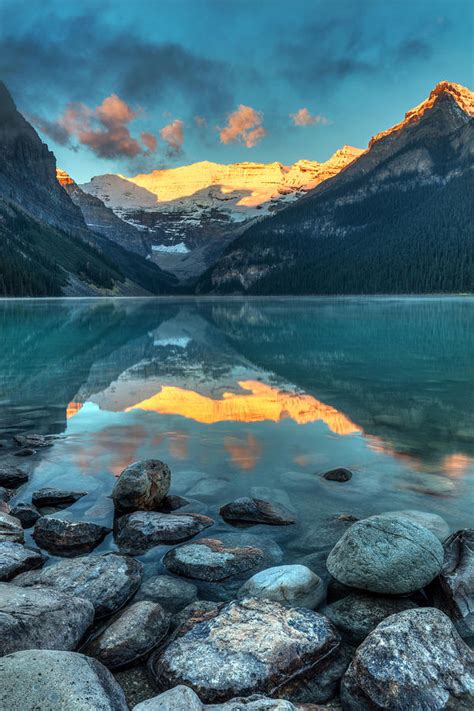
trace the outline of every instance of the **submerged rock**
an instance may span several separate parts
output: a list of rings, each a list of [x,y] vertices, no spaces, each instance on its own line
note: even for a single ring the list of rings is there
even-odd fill
[[[197,599],[197,590],[196,586],[188,581],[166,575],[158,575],[144,580],[136,594],[134,600],[136,601],[145,600],[159,603],[166,610],[173,612],[178,612]]]
[[[39,508],[48,507],[64,507],[72,504],[87,494],[87,492],[78,492],[53,488],[44,488],[32,493],[32,503]]]
[[[108,616],[119,610],[134,595],[140,584],[143,572],[143,564],[132,558],[112,553],[105,555],[94,555],[61,561],[40,571],[30,571],[14,578],[14,584],[25,586],[49,586],[68,594],[83,598],[90,601],[94,606],[97,617]]]
[[[117,544],[122,550],[135,554],[143,552],[152,547],[163,544],[176,544],[191,538],[214,523],[213,519],[203,515],[191,513],[164,513],[153,511],[138,511],[122,516],[118,521],[115,539]]]
[[[169,616],[159,604],[146,601],[140,601],[131,605],[113,619],[110,623],[88,642],[82,650],[86,654],[96,658],[110,669],[115,670],[131,664],[147,656],[163,639],[169,629]]]
[[[90,552],[110,533],[111,529],[94,523],[60,519],[53,516],[43,516],[36,522],[33,534],[33,538],[40,547],[58,556],[74,556]]]
[[[39,551],[33,550],[15,542],[5,541],[0,543],[0,581],[5,582],[22,573],[29,570],[41,567],[48,558]]]
[[[354,523],[336,544],[328,556],[327,567],[332,576],[346,585],[379,593],[402,594],[419,590],[431,582],[441,570],[444,554],[442,545],[431,531],[405,518],[387,518],[382,515],[368,518]]]
[[[199,698],[192,689],[183,685],[179,685],[159,695],[142,702],[133,707],[133,711],[203,711],[204,707]]]
[[[283,565],[263,570],[252,576],[239,590],[239,597],[253,597],[270,599],[285,605],[297,607],[306,607],[312,609],[316,608],[322,601],[325,595],[325,589],[321,578],[304,565]]]
[[[51,439],[50,439],[43,435],[34,433],[24,434],[17,435],[13,437],[14,441],[18,446],[23,447],[34,448],[39,448],[49,446],[52,444]]]
[[[323,473],[322,476],[323,478],[330,481],[345,482],[349,481],[352,477],[352,472],[345,468],[336,468]]]
[[[379,624],[356,650],[355,656],[342,681],[341,696],[343,707],[356,711],[372,711],[390,709],[394,711],[412,711],[416,709],[468,711],[474,707],[474,654],[462,640],[446,615],[432,608],[421,608],[392,615]]]
[[[94,619],[94,609],[91,603],[83,599],[75,598],[52,589],[43,587],[27,589],[10,583],[0,583],[0,656],[26,649],[58,649],[71,650],[75,649],[81,638]]]
[[[42,515],[38,509],[32,504],[25,503],[19,502],[12,508],[11,513],[14,516],[19,519],[23,528],[26,529],[32,527],[36,522]]]
[[[158,460],[151,459],[137,462],[130,465],[122,472],[115,484],[112,495],[115,506],[119,511],[128,512],[139,510],[156,510],[169,491],[171,480],[171,473],[169,467],[164,463]]]
[[[21,469],[13,466],[0,464],[0,486],[8,488],[16,488],[28,481],[28,474]]]
[[[123,691],[107,668],[94,659],[75,652],[42,650],[29,650],[11,654],[0,659],[0,708],[18,711],[129,711]]]
[[[190,578],[214,582],[223,580],[231,576],[253,569],[264,561],[264,554],[261,549],[251,546],[240,546],[228,547],[217,538],[203,538],[196,542],[182,545],[168,552],[164,558],[165,566],[172,572]]]
[[[24,539],[24,532],[20,521],[16,518],[7,513],[0,511],[0,542],[5,541],[23,543]]]
[[[398,511],[393,511],[385,512],[379,515],[385,518],[397,518],[401,517],[406,518],[428,529],[442,542],[449,536],[450,529],[446,521],[439,515],[428,512],[416,510],[402,510]]]
[[[340,635],[328,620],[315,612],[305,609],[291,609],[269,600],[247,598],[224,605],[217,615],[194,626],[184,635],[175,639],[162,651],[157,652],[150,658],[149,669],[159,689],[167,689],[182,684],[191,687],[205,703],[223,702],[238,696],[248,696],[257,691],[265,694],[291,697],[291,692],[305,676],[318,675],[319,664],[327,664],[329,657],[340,649]]]
[[[258,523],[274,525],[288,525],[294,523],[295,519],[290,511],[280,504],[275,504],[271,502],[260,499],[245,497],[241,497],[222,507],[219,512],[224,519],[229,521],[253,523]]]

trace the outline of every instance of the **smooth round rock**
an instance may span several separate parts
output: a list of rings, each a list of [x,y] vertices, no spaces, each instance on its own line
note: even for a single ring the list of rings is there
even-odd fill
[[[43,587],[33,588],[23,588],[10,583],[0,583],[0,656],[26,649],[55,649],[74,650],[94,618],[94,609],[91,603],[86,600],[73,597],[52,589]]]
[[[280,504],[254,498],[244,497],[237,499],[222,507],[219,512],[225,520],[233,522],[241,522],[258,524],[281,525],[289,525],[295,522],[295,519],[290,511]]]
[[[53,516],[44,516],[37,520],[34,528],[33,537],[36,543],[42,548],[58,556],[74,556],[90,552],[104,539],[111,529],[94,523],[60,519]]]
[[[360,644],[381,621],[393,614],[410,609],[416,609],[417,605],[408,599],[404,598],[373,596],[356,593],[350,593],[349,595],[329,605],[323,610],[323,614],[329,618],[340,631],[345,639],[351,644],[356,645]]]
[[[416,709],[434,711],[450,710],[465,711],[474,708],[474,654],[462,640],[447,616],[433,608],[421,608],[395,614],[382,621],[357,649],[352,662],[343,678],[341,689],[341,699],[344,707],[356,711],[374,711],[378,710],[409,711]]]
[[[128,711],[128,705],[123,691],[107,668],[94,659],[75,652],[42,650],[29,650],[11,654],[0,659],[0,708],[10,711]]]
[[[142,702],[133,707],[133,711],[203,711],[204,707],[199,698],[192,689],[183,685],[179,685],[159,695]]]
[[[123,471],[117,480],[113,489],[112,495],[115,507],[120,511],[127,512],[139,510],[156,510],[169,491],[171,480],[171,473],[169,467],[164,463],[158,460],[151,459],[137,462],[130,465]]]
[[[441,543],[431,531],[405,518],[387,518],[382,515],[364,519],[353,524],[336,544],[327,558],[327,569],[334,578],[348,586],[379,593],[396,594],[408,593],[421,589],[432,581],[440,571],[443,563],[444,552]]]
[[[261,549],[251,546],[238,546],[230,547],[225,545],[217,538],[203,538],[197,542],[182,545],[168,552],[164,558],[164,563],[168,570],[174,573],[185,577],[214,582],[219,581],[252,569],[262,563],[265,555]]]
[[[23,543],[24,539],[24,532],[20,521],[16,518],[7,513],[0,511],[0,542],[5,541]]]
[[[53,488],[43,488],[32,493],[32,502],[35,506],[40,508],[49,507],[65,507],[70,505],[87,495],[87,492],[78,492]]]
[[[337,468],[324,472],[321,477],[329,481],[334,481],[343,483],[349,481],[352,477],[352,472],[345,468]]]
[[[26,571],[41,567],[48,558],[39,551],[33,550],[15,542],[6,541],[0,543],[0,581],[5,582]]]
[[[14,489],[27,482],[29,477],[22,469],[9,465],[0,465],[0,486]]]
[[[33,526],[36,522],[42,515],[38,509],[32,504],[21,502],[12,507],[11,514],[19,520],[23,528],[27,529]]]
[[[340,636],[329,620],[314,612],[303,608],[291,609],[269,600],[246,598],[223,606],[217,615],[194,626],[184,635],[175,639],[162,651],[158,651],[150,658],[149,670],[159,688],[166,689],[182,684],[191,687],[204,703],[224,702],[237,696],[248,696],[256,692],[272,695],[286,696],[291,700],[289,693],[306,674],[317,675],[319,664],[326,664],[330,655],[337,653],[340,645]]]
[[[178,612],[194,601],[196,600],[198,591],[195,585],[188,581],[166,575],[157,575],[143,581],[133,600],[135,601],[146,600],[158,603],[166,610],[174,613]]]
[[[140,601],[132,604],[117,616],[80,650],[84,653],[97,659],[111,670],[119,669],[138,661],[148,655],[163,639],[169,629],[169,616],[159,604],[146,601]]]
[[[446,521],[439,515],[428,512],[416,510],[402,510],[398,511],[393,511],[385,512],[379,515],[385,518],[397,518],[401,517],[406,518],[428,529],[442,542],[449,536],[450,530]]]
[[[122,516],[118,521],[115,539],[121,550],[135,554],[142,553],[154,546],[165,544],[176,544],[191,538],[214,523],[213,519],[203,515],[191,513],[164,513],[153,511],[138,511]]]
[[[239,590],[239,597],[253,597],[270,599],[285,605],[296,607],[304,607],[315,609],[321,603],[325,596],[325,590],[321,578],[304,565],[284,565],[270,568],[261,571],[252,576]]]
[[[92,603],[95,609],[97,617],[108,616],[119,610],[134,594],[140,585],[143,573],[143,564],[132,558],[116,554],[94,555],[61,561],[40,571],[31,571],[22,574],[14,579],[15,584],[25,586],[47,585],[70,595],[84,598]]]

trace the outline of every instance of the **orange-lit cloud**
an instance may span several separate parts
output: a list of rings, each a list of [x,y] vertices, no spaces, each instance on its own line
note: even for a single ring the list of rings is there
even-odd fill
[[[147,148],[147,153],[151,154],[155,152],[157,147],[157,141],[156,137],[152,134],[147,132],[142,132],[140,137],[142,142]]]
[[[305,126],[317,124],[325,125],[329,123],[329,121],[326,116],[320,115],[312,115],[307,108],[301,108],[295,113],[289,115],[295,126]]]
[[[184,124],[182,120],[176,119],[162,128],[160,132],[161,137],[167,145],[167,155],[171,158],[181,155],[184,141]]]
[[[228,116],[227,125],[219,130],[220,139],[222,143],[227,144],[233,142],[240,141],[249,148],[253,147],[266,135],[266,131],[263,126],[263,114],[250,107],[241,104],[238,109]]]

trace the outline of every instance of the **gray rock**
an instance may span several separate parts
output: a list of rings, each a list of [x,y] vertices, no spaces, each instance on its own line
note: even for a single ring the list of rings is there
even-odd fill
[[[373,516],[353,524],[336,544],[328,556],[327,567],[332,576],[346,585],[373,592],[393,594],[403,594],[418,590],[429,584],[441,570],[444,553],[442,545],[431,531],[405,518],[387,518],[383,516]]]
[[[5,582],[22,573],[29,570],[41,567],[44,563],[47,557],[42,555],[40,551],[30,549],[18,543],[6,541],[0,543],[0,581]]]
[[[5,541],[23,543],[24,539],[24,532],[19,520],[7,513],[0,511],[0,542]]]
[[[154,546],[165,544],[176,544],[191,538],[214,523],[213,519],[203,515],[191,513],[164,513],[153,511],[138,511],[122,516],[118,521],[115,541],[122,551],[137,554],[142,553]]]
[[[188,605],[172,618],[171,627],[174,630],[179,630],[177,634],[182,635],[194,626],[204,620],[216,615],[221,605],[217,602],[202,600],[196,600]]]
[[[345,597],[327,606],[323,612],[339,630],[347,641],[355,646],[359,645],[382,620],[393,614],[418,607],[415,603],[405,598],[387,597],[366,595],[361,593],[351,593]]]
[[[169,629],[169,616],[159,604],[146,601],[140,601],[132,604],[116,616],[80,650],[84,653],[97,659],[111,670],[119,669],[138,661],[147,656],[163,639]]]
[[[256,692],[287,697],[291,701],[291,694],[305,675],[318,675],[319,664],[327,664],[329,658],[340,649],[340,635],[327,619],[308,609],[291,609],[269,600],[247,598],[240,601],[233,601],[223,607],[216,616],[195,625],[185,635],[175,638],[164,650],[160,650],[150,657],[149,670],[160,689],[169,689],[181,683],[191,687],[205,703],[223,702],[238,696],[248,696]]]
[[[167,513],[177,510],[191,503],[185,498],[181,496],[177,495],[167,495],[162,499],[160,506],[160,511]]]
[[[205,706],[206,711],[294,711],[298,711],[299,707],[286,700],[280,699],[271,699],[258,694],[251,695],[253,696],[235,698],[223,704],[213,704]],[[311,708],[307,711],[313,711]]]
[[[159,603],[166,610],[173,612],[178,612],[197,599],[197,589],[195,585],[187,581],[166,575],[157,575],[143,581],[134,598],[135,601],[145,600]]]
[[[159,695],[140,703],[133,707],[133,711],[203,711],[204,707],[199,698],[192,689],[183,685],[179,685]]]
[[[37,450],[27,447],[24,448],[14,453],[15,458],[16,457],[27,457],[36,454]]]
[[[71,650],[75,649],[81,638],[94,619],[94,608],[88,601],[70,596],[49,588],[35,588],[29,589],[17,586],[11,583],[0,583],[0,656],[26,649],[56,649]]]
[[[21,469],[10,465],[0,465],[0,486],[10,488],[16,488],[22,484],[26,483],[28,480],[28,474]]]
[[[18,518],[23,528],[26,529],[32,527],[36,522],[42,515],[38,509],[32,504],[19,502],[12,508],[11,513],[14,517]]]
[[[446,521],[439,515],[428,512],[416,510],[402,510],[398,511],[393,511],[385,512],[379,515],[386,518],[397,518],[402,517],[407,518],[411,521],[425,527],[429,530],[442,542],[449,536],[450,530]]]
[[[48,507],[64,507],[72,504],[87,494],[87,492],[77,492],[66,490],[62,490],[54,488],[43,488],[32,493],[32,503],[39,508]]]
[[[33,534],[33,538],[40,547],[58,556],[74,556],[90,552],[104,539],[111,529],[100,525],[88,522],[64,520],[53,516],[43,516],[36,522]]]
[[[123,471],[117,480],[113,489],[112,495],[115,507],[120,511],[129,512],[140,510],[156,510],[160,505],[163,499],[168,493],[171,481],[171,472],[166,464],[158,460],[151,459],[137,462],[130,465]]]
[[[239,597],[253,597],[270,599],[285,605],[297,607],[306,607],[314,610],[321,603],[325,596],[325,589],[321,579],[308,568],[302,565],[283,565],[262,570],[251,577],[239,590]]]
[[[264,559],[264,553],[260,548],[249,546],[226,547],[219,538],[203,538],[196,542],[182,545],[168,552],[164,558],[164,563],[168,570],[176,574],[207,581],[220,581],[237,574],[251,570],[262,563]]]
[[[265,500],[246,497],[241,497],[222,507],[219,512],[224,519],[233,522],[237,522],[258,523],[274,525],[288,525],[294,523],[295,519],[290,511],[280,504],[275,504]]]
[[[343,707],[356,711],[372,711],[389,709],[395,711],[412,711],[416,709],[434,711],[449,710],[468,711],[474,707],[474,654],[461,639],[448,617],[438,610],[431,608],[423,608],[399,613],[385,618],[357,649],[353,660],[342,681],[341,696]]]
[[[140,584],[143,572],[143,564],[132,558],[116,554],[94,555],[61,561],[40,571],[31,571],[22,574],[14,579],[15,584],[25,586],[47,585],[70,595],[84,598],[92,603],[95,609],[97,617],[108,616],[119,610],[134,595]]]
[[[336,468],[323,473],[322,476],[323,478],[330,481],[345,482],[349,481],[352,477],[352,472],[345,468]]]
[[[52,444],[51,439],[49,439],[45,436],[40,434],[33,433],[29,434],[23,434],[17,435],[13,437],[15,443],[19,446],[24,447],[39,448],[49,446]]]
[[[129,711],[123,692],[110,672],[96,660],[74,652],[42,650],[29,650],[11,654],[0,659],[0,708],[11,711]]]

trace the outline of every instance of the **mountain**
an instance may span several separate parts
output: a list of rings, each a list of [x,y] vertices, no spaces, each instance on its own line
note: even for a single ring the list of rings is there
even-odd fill
[[[255,294],[304,293],[325,294],[474,292],[473,190],[474,116],[474,94],[458,84],[442,82],[433,89],[428,99],[407,113],[403,121],[373,138],[365,151],[333,177],[321,183],[300,200],[273,217],[254,224],[229,246],[217,264],[209,269],[198,282],[197,293],[246,293]]]
[[[175,280],[156,266],[135,254],[128,258],[128,252],[108,239],[88,229],[81,210],[69,197],[56,179],[56,163],[54,155],[40,139],[33,128],[18,111],[5,85],[0,82],[0,296],[88,295],[115,294],[131,295],[169,292],[173,290]]]
[[[112,174],[98,176],[78,187],[85,193],[99,199],[121,219],[133,227],[141,229],[141,244],[146,244],[149,255],[155,262],[186,280],[194,278],[216,261],[225,248],[253,222],[265,216],[271,216],[287,205],[292,203],[320,183],[335,175],[362,152],[358,149],[345,146],[324,163],[302,160],[290,166],[275,162],[270,164],[246,163],[223,165],[206,161],[171,169],[158,170],[128,178]],[[91,221],[98,218],[91,216]]]

